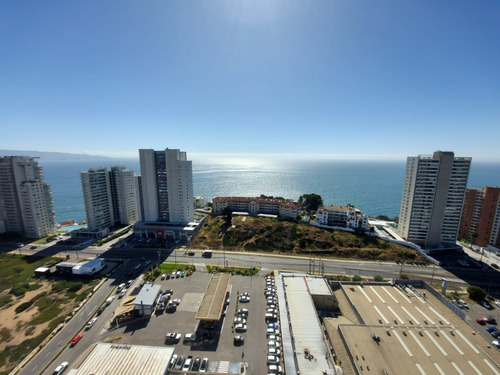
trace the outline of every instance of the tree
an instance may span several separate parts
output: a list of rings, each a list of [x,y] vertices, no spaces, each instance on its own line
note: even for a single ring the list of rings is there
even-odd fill
[[[483,289],[477,286],[469,286],[467,289],[468,294],[469,292],[469,297],[473,300],[477,302],[481,301],[485,299],[487,295],[487,292]]]
[[[302,206],[305,211],[310,212],[315,211],[324,204],[321,196],[317,194],[313,193],[310,194],[304,194],[299,197],[298,203]]]
[[[230,226],[232,222],[232,209],[228,206],[226,206],[222,211],[222,215],[224,216],[225,222],[227,226]]]

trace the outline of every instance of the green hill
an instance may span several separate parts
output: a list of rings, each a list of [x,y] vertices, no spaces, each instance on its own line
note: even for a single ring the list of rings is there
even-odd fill
[[[363,234],[355,234],[338,230],[329,230],[315,227],[307,224],[260,217],[233,217],[232,226],[225,232],[223,227],[224,219],[220,216],[215,217],[208,217],[200,230],[191,243],[191,247],[205,249],[262,252],[296,255],[310,255],[337,258],[350,258],[376,260],[390,260],[425,261],[423,257],[414,250],[406,247]]]

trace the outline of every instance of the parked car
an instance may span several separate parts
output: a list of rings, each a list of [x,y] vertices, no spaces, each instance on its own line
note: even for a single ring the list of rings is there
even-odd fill
[[[190,333],[186,334],[185,333],[184,340],[185,341],[196,341],[196,334]]]
[[[492,340],[492,344],[496,347],[500,349],[500,342],[498,340],[494,340],[493,342]]]
[[[275,374],[281,374],[282,372],[282,367],[278,365],[272,364],[270,365],[268,365],[268,373]]]
[[[270,340],[268,342],[268,347],[279,347],[279,342]]]
[[[467,303],[463,300],[459,299],[461,300],[458,300],[459,304],[460,302],[464,308],[468,309],[469,307]]]
[[[168,368],[171,369],[173,368],[177,360],[178,356],[177,354],[174,354],[171,359],[170,364],[169,362]]]
[[[486,328],[487,332],[491,333],[498,330],[496,329],[498,328],[492,327],[494,326],[489,326]]]
[[[166,278],[166,274],[162,274],[161,276],[161,280],[165,280]]]
[[[181,369],[183,365],[185,360],[185,356],[181,355],[180,358],[179,356],[174,367],[175,370],[179,370]]]
[[[196,357],[193,362],[191,369],[191,371],[198,371],[200,367],[201,359],[198,357]]]
[[[182,335],[181,334],[176,332],[172,333],[170,333],[170,332],[166,334],[166,342],[175,343],[177,343],[180,339]]]
[[[247,322],[245,318],[241,317],[237,316],[239,317],[235,317],[233,322],[236,324],[246,324],[246,322]]]
[[[278,348],[274,347],[269,347],[268,349],[268,353],[269,355],[280,356],[281,354],[280,350]]]
[[[464,308],[463,304],[459,302],[460,301],[454,299],[453,301],[452,299],[452,303],[456,305],[457,306],[462,309]]]
[[[82,339],[83,335],[83,334],[79,333],[81,334],[78,334],[72,339],[70,343],[70,347],[73,347],[74,346]]]
[[[97,312],[97,314],[95,315],[100,316],[105,309],[107,305],[102,305],[104,306],[101,306]]]
[[[500,301],[495,301],[495,303],[499,308],[500,306]]]
[[[477,317],[476,322],[481,325],[485,325],[486,323],[484,319],[482,318],[478,318]]]
[[[126,294],[127,290],[125,287],[120,293],[118,297],[119,298],[121,298]]]
[[[131,281],[130,279],[127,283],[127,288],[128,288],[133,284],[134,280],[133,278]]]
[[[192,362],[193,360],[193,356],[188,356],[184,363],[183,367],[183,371],[190,371],[191,369]]]
[[[247,325],[245,324],[236,324],[235,327],[235,331],[238,332],[246,332],[247,330]]]
[[[235,346],[240,346],[244,344],[244,337],[239,335],[238,335],[234,337],[234,341],[233,341]]]
[[[238,315],[242,317],[246,318],[248,317],[248,313],[249,313],[248,309],[244,308],[242,308],[237,311],[237,315]]]
[[[279,357],[272,355],[268,355],[267,358],[267,364],[278,364],[279,362]]]
[[[490,316],[486,316],[488,317],[483,317],[483,319],[485,322],[486,323],[496,325],[497,323],[496,324],[496,319]]]
[[[94,324],[96,322],[97,318],[93,318],[89,321],[88,322],[85,327],[85,330],[89,330]]]
[[[208,368],[208,358],[203,358],[201,362],[200,368],[199,372],[206,372]]]
[[[67,362],[63,362],[58,366],[56,367],[53,373],[53,375],[61,375],[65,370],[68,367],[69,363]]]
[[[494,307],[485,300],[481,301],[480,304],[484,307],[489,310],[492,310],[493,308]]]
[[[106,307],[107,306],[111,304],[115,298],[115,296],[110,296],[106,301],[105,305],[106,303]]]
[[[170,276],[171,280],[172,279],[176,278],[176,272],[172,272]]]

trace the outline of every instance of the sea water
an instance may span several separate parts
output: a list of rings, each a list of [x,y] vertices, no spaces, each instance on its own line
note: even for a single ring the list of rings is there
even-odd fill
[[[353,204],[363,212],[371,216],[385,215],[392,218],[399,215],[405,166],[405,161],[360,161],[338,160],[294,160],[265,158],[223,159],[214,160],[193,158],[193,191],[195,196],[203,196],[207,202],[218,196],[255,196],[264,195],[296,200],[303,194],[315,193],[321,195],[325,205],[338,205]],[[85,210],[79,172],[98,167],[124,166],[140,174],[139,159],[115,159],[63,161],[45,161],[41,158],[39,162],[44,170],[45,179],[51,186],[57,221],[61,222],[68,219],[85,220]],[[500,186],[500,163],[472,162],[468,187],[482,187],[486,185]]]

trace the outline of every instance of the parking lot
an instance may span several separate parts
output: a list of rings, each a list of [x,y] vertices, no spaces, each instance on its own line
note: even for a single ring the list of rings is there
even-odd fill
[[[248,363],[247,374],[263,374],[267,372],[267,360],[268,351],[265,316],[266,310],[266,299],[264,292],[266,282],[264,276],[232,276],[229,285],[229,303],[226,310],[226,316],[210,327],[196,320],[195,316],[201,303],[206,289],[212,277],[201,269],[188,277],[161,280],[159,277],[156,283],[161,285],[163,291],[169,289],[173,290],[172,298],[181,300],[175,312],[163,312],[159,314],[154,314],[148,319],[141,319],[105,333],[103,340],[114,338],[126,343],[142,345],[168,345],[176,347],[174,352],[177,356],[208,358],[209,363],[220,361],[244,362]],[[247,326],[246,332],[235,332],[234,321],[237,311],[242,308],[248,309]],[[166,333],[177,333],[181,334],[180,340],[166,340]],[[247,302],[239,302],[238,294],[247,293],[251,299]],[[242,345],[235,345],[234,340],[235,335],[243,336],[244,341]],[[185,340],[186,334],[195,334],[195,341]]]

